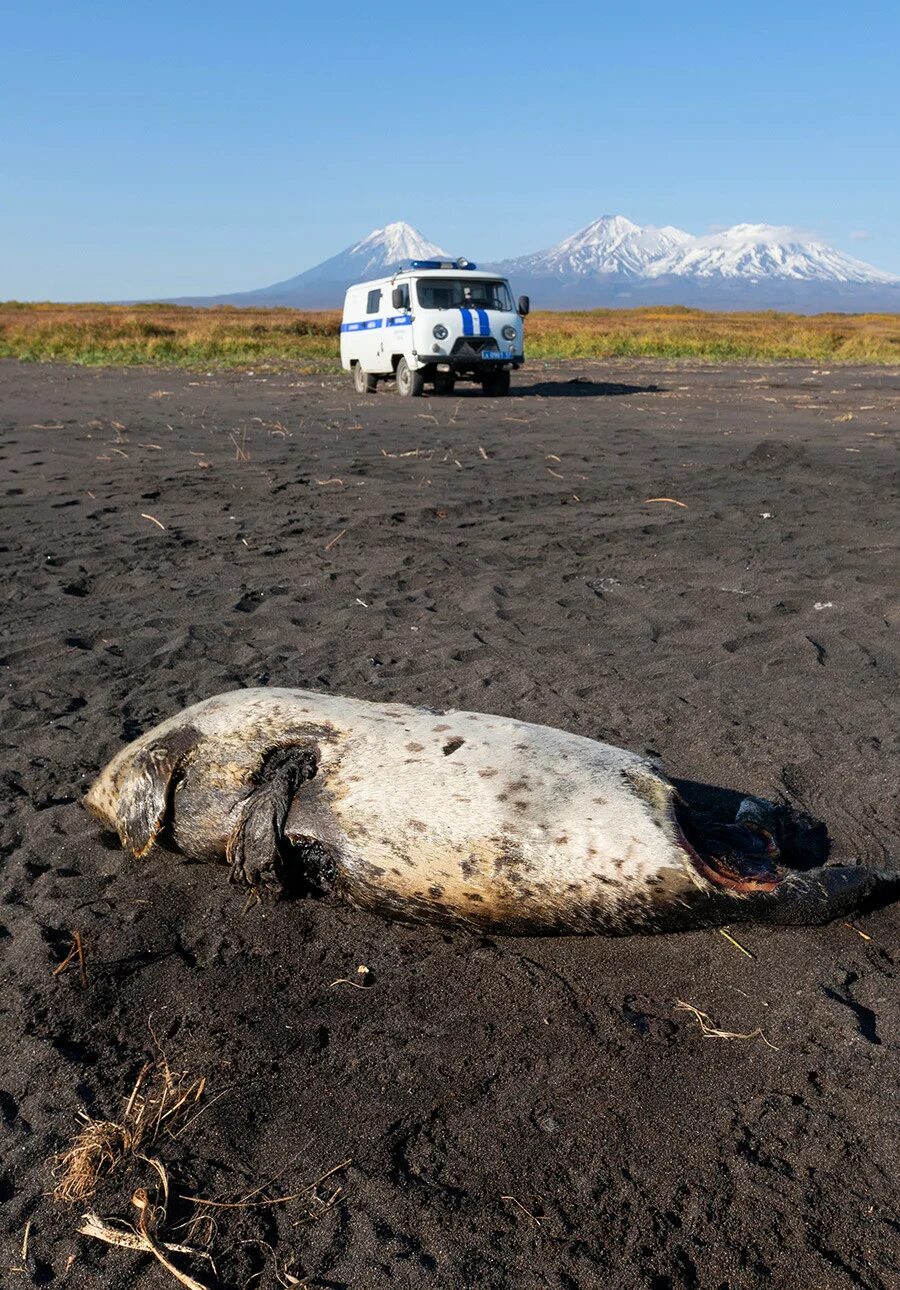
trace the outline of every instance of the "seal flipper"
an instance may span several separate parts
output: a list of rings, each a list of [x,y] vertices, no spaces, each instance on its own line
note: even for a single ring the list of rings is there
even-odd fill
[[[144,749],[137,755],[122,779],[114,809],[109,807],[107,786],[102,775],[87,795],[86,804],[99,818],[110,821],[117,830],[122,846],[131,851],[135,858],[141,858],[149,852],[170,814],[173,788],[176,777],[199,742],[200,735],[192,726],[184,726]]]
[[[285,824],[294,797],[300,786],[315,776],[318,766],[315,750],[309,747],[293,746],[275,749],[268,754],[254,780],[254,787],[241,806],[239,818],[227,842],[226,858],[231,867],[231,881],[256,889],[262,888],[274,893],[283,891],[285,876],[284,867],[290,847],[285,835]]]
[[[900,878],[861,866],[844,864],[828,864],[803,873],[790,873],[770,895],[757,897],[747,903],[742,918],[789,925],[816,925],[847,916],[862,905],[887,893],[891,886],[900,883]]]

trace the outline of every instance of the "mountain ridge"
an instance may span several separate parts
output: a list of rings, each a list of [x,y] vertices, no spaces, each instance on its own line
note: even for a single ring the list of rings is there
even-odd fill
[[[675,304],[712,309],[783,309],[798,312],[846,312],[900,311],[900,279],[787,227],[745,223],[699,237],[672,226],[641,226],[620,215],[604,215],[550,247],[532,254],[481,264],[486,269],[510,277],[515,293],[529,294],[536,308],[585,308]],[[332,257],[288,279],[256,290],[205,297],[183,297],[171,302],[209,307],[225,304],[247,307],[285,306],[311,309],[338,308],[349,284],[388,275],[402,260],[448,258],[445,251],[404,221],[396,221],[372,232]]]

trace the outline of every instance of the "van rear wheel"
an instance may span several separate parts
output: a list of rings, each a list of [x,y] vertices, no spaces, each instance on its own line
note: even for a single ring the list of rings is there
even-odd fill
[[[484,395],[492,397],[508,396],[510,389],[510,373],[508,369],[502,371],[490,373],[482,378],[481,384]]]
[[[410,368],[405,358],[401,357],[396,368],[396,381],[398,393],[404,397],[418,397],[422,395],[425,383],[424,374],[421,370],[414,370]]]
[[[455,382],[453,377],[449,375],[439,375],[434,378],[433,387],[436,395],[452,395],[455,386]]]
[[[377,381],[375,376],[366,372],[358,361],[354,367],[353,372],[355,391],[360,394],[374,393],[376,389]]]

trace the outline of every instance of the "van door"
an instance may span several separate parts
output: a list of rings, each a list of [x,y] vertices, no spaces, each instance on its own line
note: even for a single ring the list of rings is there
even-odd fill
[[[392,360],[394,355],[403,354],[411,364],[412,326],[412,314],[410,310],[410,284],[408,280],[395,281],[390,289],[386,289],[384,305],[385,313],[385,349],[388,360]],[[398,289],[404,298],[400,309],[393,307],[393,289]]]
[[[364,295],[365,306],[361,339],[360,360],[365,371],[373,373],[390,371],[390,365],[385,366],[384,353],[384,288],[382,284],[368,289]]]

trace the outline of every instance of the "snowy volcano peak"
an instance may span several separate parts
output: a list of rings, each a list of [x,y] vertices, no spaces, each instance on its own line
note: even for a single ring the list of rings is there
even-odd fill
[[[716,233],[691,239],[688,246],[654,266],[652,276],[658,277],[670,274],[702,280],[715,278],[740,279],[754,282],[788,279],[821,284],[834,283],[877,285],[898,283],[897,278],[803,235],[788,227],[759,224],[741,223]]]
[[[374,231],[342,253],[344,257],[358,259],[362,270],[388,268],[408,259],[446,258],[446,251],[428,240],[408,223],[398,220]]]
[[[503,264],[509,271],[562,276],[586,277],[601,274],[623,274],[627,276],[639,276],[647,274],[655,263],[676,253],[694,240],[688,234],[674,227],[640,227],[621,215],[604,215],[549,249]]]
[[[557,245],[561,247],[568,246],[573,248],[600,245],[614,245],[645,231],[622,215],[603,215]]]
[[[206,305],[229,304],[249,307],[253,306],[328,309],[338,307],[348,286],[353,283],[381,277],[391,273],[401,262],[412,259],[448,258],[446,253],[407,223],[399,221],[374,230],[361,240],[319,264],[289,279],[256,290],[206,298],[198,302]],[[180,303],[197,303],[189,299]]]

